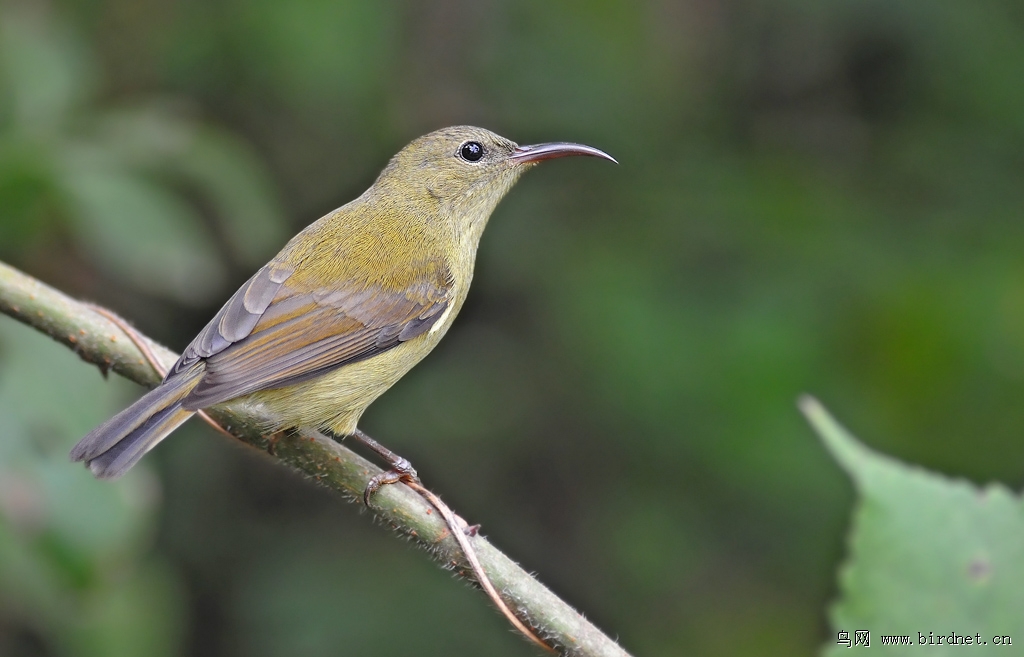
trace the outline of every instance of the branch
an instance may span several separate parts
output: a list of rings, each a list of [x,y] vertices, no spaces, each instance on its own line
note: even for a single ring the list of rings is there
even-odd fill
[[[0,311],[52,337],[73,350],[84,360],[150,388],[160,380],[141,352],[115,324],[91,308],[0,262]],[[563,654],[581,657],[630,657],[619,646],[480,535],[469,537],[485,570],[506,603],[518,617]],[[380,469],[329,437],[308,429],[265,436],[259,430],[267,422],[242,403],[231,402],[208,409],[209,414],[235,437],[357,503],[368,482]],[[417,493],[402,483],[384,487],[375,494],[371,511],[392,528],[421,545],[444,567],[453,569],[461,576],[472,579],[470,568],[440,515]],[[178,355],[144,337],[159,361],[168,367],[176,361]]]

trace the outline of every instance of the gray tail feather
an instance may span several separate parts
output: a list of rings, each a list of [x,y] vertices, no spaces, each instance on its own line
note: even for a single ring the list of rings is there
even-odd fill
[[[196,412],[182,409],[180,401],[154,414],[141,426],[130,433],[105,452],[88,460],[88,467],[97,478],[112,479],[119,477],[138,462],[145,454],[175,429],[191,417]]]
[[[72,461],[86,461],[94,476],[111,479],[121,476],[159,442],[195,413],[182,408],[181,401],[198,381],[203,371],[200,367],[167,380],[132,405],[86,435],[72,450],[70,456]]]

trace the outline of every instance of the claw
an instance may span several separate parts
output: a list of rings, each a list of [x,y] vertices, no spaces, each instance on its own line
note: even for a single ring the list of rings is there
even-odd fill
[[[371,478],[366,487],[363,494],[364,503],[368,508],[370,505],[370,499],[381,487],[404,481],[419,483],[419,477],[409,461],[400,457],[393,463],[392,469],[378,474]]]

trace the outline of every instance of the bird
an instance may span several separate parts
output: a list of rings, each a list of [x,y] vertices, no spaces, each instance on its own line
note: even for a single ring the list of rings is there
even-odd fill
[[[545,160],[570,156],[592,156],[616,162],[607,152],[581,144],[558,142],[521,146],[490,131],[472,126],[453,126],[418,137],[399,151],[362,195],[307,226],[236,292],[186,348],[158,386],[82,438],[69,453],[72,461],[85,462],[96,478],[119,478],[169,434],[200,410],[239,398],[260,408],[267,419],[266,432],[305,427],[322,430],[337,438],[355,436],[387,460],[392,469],[371,482],[367,490],[416,474],[409,464],[358,429],[357,424],[367,407],[425,357],[444,336],[467,298],[481,236],[493,210],[526,170]]]

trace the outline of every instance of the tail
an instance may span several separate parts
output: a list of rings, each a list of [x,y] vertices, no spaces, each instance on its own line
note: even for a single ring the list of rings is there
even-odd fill
[[[92,431],[74,446],[70,454],[71,461],[85,461],[92,472],[97,478],[112,479],[119,477],[138,462],[147,452],[193,415],[196,411],[182,409],[182,401],[201,378],[204,370],[203,365],[198,365],[166,380],[132,405]]]

